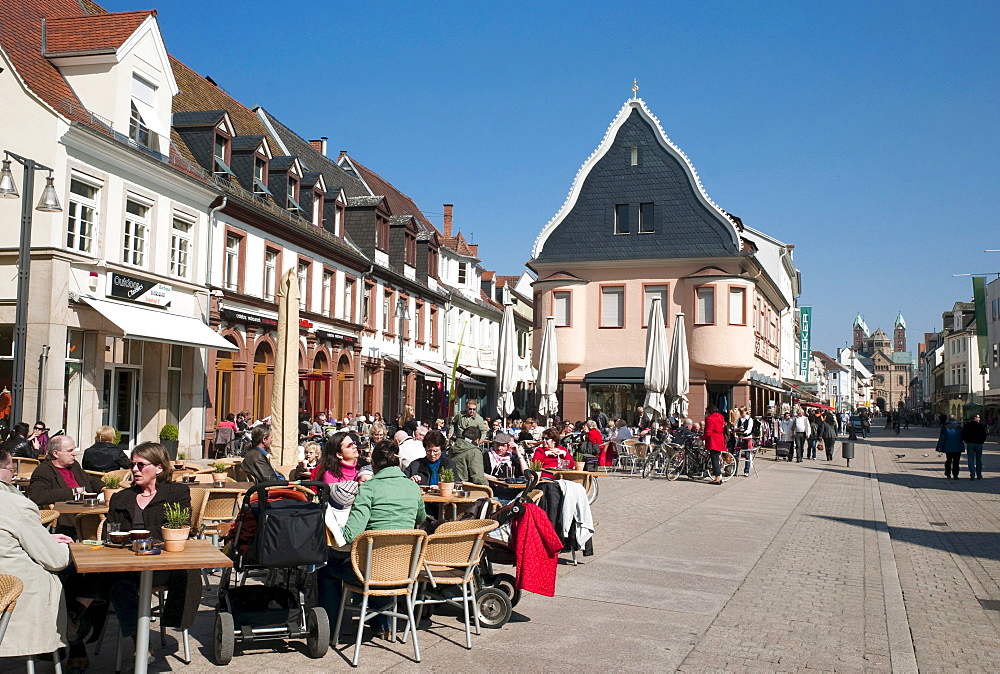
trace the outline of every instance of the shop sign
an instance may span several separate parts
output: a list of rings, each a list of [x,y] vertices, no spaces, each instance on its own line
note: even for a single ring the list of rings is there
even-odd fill
[[[317,330],[316,333],[317,337],[322,340],[327,340],[335,342],[341,342],[347,345],[354,346],[358,341],[356,337],[322,330]],[[372,357],[378,357],[376,355]]]
[[[138,278],[114,272],[109,272],[109,280],[106,295],[118,299],[164,307],[170,307],[172,299],[172,287],[165,284],[145,279]]]
[[[235,310],[227,309],[222,309],[220,313],[225,320],[230,322],[263,327],[269,329],[276,329],[278,323],[276,319]]]
[[[809,373],[809,367],[811,359],[811,307],[800,307],[800,355],[799,370],[805,381],[808,381]]]

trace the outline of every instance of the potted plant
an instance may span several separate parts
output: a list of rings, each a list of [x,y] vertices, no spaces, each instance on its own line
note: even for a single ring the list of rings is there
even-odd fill
[[[540,460],[531,460],[529,466],[531,471],[540,474],[542,471],[544,466]]]
[[[122,480],[121,476],[114,474],[107,474],[101,477],[104,484],[103,492],[105,501],[105,504],[108,504],[112,495],[122,490]]]
[[[169,457],[172,459],[177,459],[179,431],[177,426],[172,424],[167,424],[160,430],[159,437],[161,443],[167,451]]]
[[[213,466],[213,481],[216,486],[224,486],[226,481],[226,477],[227,465],[223,462],[216,462]]]
[[[585,465],[586,465],[583,453],[581,452],[576,452],[574,455],[574,460],[575,464],[574,468],[578,471],[582,471],[585,470]]]
[[[164,507],[164,523],[161,530],[166,552],[178,552],[183,551],[191,530],[191,509],[175,503],[167,503]]]
[[[439,474],[439,485],[440,495],[449,499],[452,495],[454,487],[454,470],[447,468],[443,468]]]

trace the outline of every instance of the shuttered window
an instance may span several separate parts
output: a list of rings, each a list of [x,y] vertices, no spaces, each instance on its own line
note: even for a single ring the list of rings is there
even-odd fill
[[[696,289],[696,323],[701,324],[715,324],[715,319],[714,313],[715,309],[715,290],[713,286],[704,286]]]
[[[620,328],[624,326],[624,287],[620,286],[607,286],[601,288],[601,327],[610,328]]]
[[[566,291],[558,291],[553,293],[553,314],[555,317],[555,327],[564,327],[570,325],[571,311],[571,299],[570,292]]]

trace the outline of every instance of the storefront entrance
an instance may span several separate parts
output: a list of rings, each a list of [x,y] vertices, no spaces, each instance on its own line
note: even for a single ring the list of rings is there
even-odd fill
[[[111,388],[110,425],[118,430],[121,435],[121,446],[126,447],[130,450],[135,447],[139,431],[140,407],[141,400],[140,391],[140,370],[135,368],[116,367],[113,372],[105,371],[112,376]]]

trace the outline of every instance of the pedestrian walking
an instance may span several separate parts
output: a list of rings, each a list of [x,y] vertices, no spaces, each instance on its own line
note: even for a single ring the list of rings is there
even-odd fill
[[[832,461],[834,449],[837,437],[837,422],[833,415],[826,415],[823,420],[820,426],[820,432],[823,442],[827,461]]]
[[[811,430],[809,420],[802,409],[798,408],[795,413],[793,421],[793,435],[795,447],[795,460],[802,463],[804,447]],[[792,461],[792,455],[789,451],[788,461]]]
[[[960,458],[965,448],[962,438],[962,430],[955,417],[951,416],[947,422],[942,426],[937,444],[936,451],[945,453],[945,474],[946,478],[958,479],[959,473]]]
[[[971,420],[962,427],[962,439],[965,443],[971,480],[982,479],[982,457],[983,447],[987,437],[987,431],[985,425],[981,423],[979,414],[974,414]]]
[[[809,424],[810,430],[807,442],[809,460],[816,460],[818,445],[821,435],[820,429],[823,422],[819,412],[818,411],[809,417]]]
[[[705,443],[704,447],[709,453],[711,459],[713,480],[712,484],[721,485],[721,452],[726,450],[725,429],[726,421],[716,405],[710,404],[706,409],[705,433],[701,436]]]

